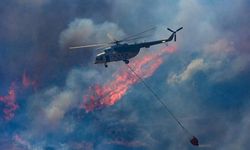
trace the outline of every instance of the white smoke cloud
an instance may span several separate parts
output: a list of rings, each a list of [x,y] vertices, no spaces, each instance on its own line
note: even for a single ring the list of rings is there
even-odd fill
[[[174,74],[169,77],[167,81],[169,83],[180,83],[190,79],[193,75],[199,71],[207,69],[206,68],[206,63],[205,65],[204,60],[199,58],[200,59],[196,59],[192,60],[192,61],[186,68],[182,73],[178,74]]]
[[[177,14],[175,20],[174,18],[174,23],[183,25],[184,27],[183,33],[179,36],[178,40],[179,48],[185,53],[189,53],[185,50],[194,51],[199,54],[199,58],[203,59],[207,66],[205,70],[211,70],[205,74],[209,74],[211,81],[221,81],[229,79],[234,77],[247,67],[248,67],[247,63],[250,60],[246,57],[242,56],[237,49],[235,43],[237,42],[233,33],[237,31],[228,30],[228,31],[222,30],[224,29],[219,30],[218,15],[214,12],[219,12],[224,9],[220,7],[231,7],[235,12],[239,11],[241,7],[244,2],[242,1],[233,6],[229,5],[223,6],[218,5],[215,7],[210,7],[209,4],[213,4],[212,2],[203,2],[208,4],[209,5],[204,5],[202,2],[195,0],[183,0],[178,2],[178,6],[180,10]],[[180,77],[175,72],[172,76],[172,80],[169,77],[168,81],[181,81]],[[180,57],[186,58],[186,56],[180,55]],[[185,66],[181,68],[186,68],[189,66]]]
[[[80,105],[77,105],[81,102],[82,98],[82,95],[87,88],[88,90],[88,85],[92,83],[95,81],[103,79],[103,76],[96,70],[85,70],[73,69],[69,74],[66,80],[66,82],[63,88],[57,87],[51,87],[46,90],[36,94],[33,98],[37,101],[40,102],[44,102],[46,98],[46,103],[40,105],[45,105],[43,110],[44,110],[45,119],[47,119],[46,122],[52,125],[58,126],[61,121],[64,117],[65,113],[67,113],[70,109],[74,108],[78,109]]]
[[[213,41],[218,35],[219,34],[217,30],[210,18],[213,14],[209,7],[202,5],[200,1],[196,0],[182,0],[178,2],[178,10],[179,10],[173,22],[174,25],[179,25],[184,27],[183,32],[182,30],[180,34],[179,32],[178,40],[178,44],[181,50],[196,51],[200,51],[204,44],[208,42]]]
[[[77,98],[75,93],[72,91],[64,91],[62,92],[52,98],[51,103],[47,108],[45,112],[47,117],[51,123],[56,122],[56,123],[60,121],[64,116],[65,113],[71,108],[76,105]]]
[[[215,54],[218,55],[218,53],[226,53],[231,52],[235,50],[233,41],[230,41],[224,38],[220,39],[219,39],[216,41],[214,43],[205,45],[204,50],[211,54]]]
[[[241,72],[247,68],[250,61],[249,54],[242,55],[238,50],[233,41],[223,38],[219,39],[214,42],[210,44],[205,45],[203,49],[202,57],[207,61],[208,67],[213,72],[209,72],[211,81],[216,81],[216,82],[230,79],[236,76],[241,73]]]
[[[184,66],[184,71],[178,71],[182,73],[173,73],[167,78],[167,82],[170,83],[180,83],[187,80],[191,79],[196,72],[202,71],[206,73],[209,77],[210,81],[215,82],[219,82],[227,80],[232,78],[238,75],[247,68],[250,61],[249,55],[247,54],[243,56],[243,55],[238,53],[236,50],[237,49],[234,44],[233,41],[229,41],[228,39],[222,38],[223,39],[219,39],[212,43],[206,44],[205,43],[203,47],[198,58],[193,59],[187,66]]]
[[[123,35],[124,37],[124,33],[115,23],[109,22],[105,22],[101,24],[96,24],[90,19],[75,19],[74,21],[69,24],[68,28],[61,32],[59,43],[60,43],[61,47],[66,48],[70,46],[74,46],[87,44],[91,44],[99,42],[101,43],[106,42],[112,42],[107,39],[107,34],[109,33],[115,37],[115,38],[120,39]]]

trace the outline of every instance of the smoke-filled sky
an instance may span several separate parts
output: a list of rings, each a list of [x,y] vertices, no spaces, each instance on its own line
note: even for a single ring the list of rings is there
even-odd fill
[[[232,2],[225,0],[154,0],[122,0],[118,1],[104,0],[1,0],[0,5],[0,121],[0,150],[127,150],[176,149],[233,150],[237,149],[246,150],[250,148],[250,116],[250,64],[250,33],[248,28],[250,24],[250,3],[246,0],[240,0]],[[169,37],[170,33],[166,30],[167,26],[173,29],[184,27],[177,35],[177,43],[169,42],[169,48],[165,45],[142,49],[138,56],[131,60],[131,65],[135,66],[137,71],[162,99],[176,116],[191,133],[199,138],[201,146],[197,148],[192,146],[189,142],[189,137],[178,125],[145,87],[126,67],[123,62],[110,63],[108,69],[101,65],[93,64],[96,53],[101,52],[92,49],[80,50],[72,52],[68,51],[69,46],[102,42],[108,42],[107,32],[120,39],[153,26],[157,27],[150,38],[144,40],[156,40]],[[115,90],[103,100],[97,97],[109,90]]]

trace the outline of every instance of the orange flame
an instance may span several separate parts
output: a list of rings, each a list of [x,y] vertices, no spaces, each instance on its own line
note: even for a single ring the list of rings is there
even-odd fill
[[[27,75],[26,70],[23,74],[22,79],[22,83],[24,88],[29,88],[30,87],[35,88],[37,84],[38,83],[34,80],[31,80],[29,76]]]
[[[28,148],[29,150],[30,148],[31,147],[29,142],[22,138],[20,135],[16,134],[15,136],[14,134],[13,140],[17,143],[23,146]]]
[[[0,103],[2,103],[3,109],[4,118],[9,121],[10,120],[15,116],[15,112],[19,107],[19,105],[17,103],[17,90],[21,90],[21,92],[25,89],[31,87],[36,90],[37,86],[37,81],[33,80],[32,81],[28,75],[27,74],[25,70],[22,76],[22,84],[20,85],[18,84],[17,86],[13,81],[9,89],[8,94],[9,95],[4,96],[0,96]]]
[[[98,85],[95,86],[90,88],[90,94],[83,96],[83,102],[81,106],[83,108],[88,112],[100,107],[113,105],[123,97],[131,86],[136,83],[140,80],[130,73],[129,74],[128,70],[123,67],[122,68],[113,74],[114,78],[113,80],[108,82],[102,86]],[[148,54],[141,58],[137,58],[134,62],[131,62],[131,66],[133,66],[134,70],[137,74],[143,78],[147,78],[151,76],[158,68],[163,62],[163,60],[162,55],[175,52],[176,48],[174,47],[165,47],[153,53],[149,54]]]
[[[14,113],[19,106],[17,105],[16,100],[16,92],[15,85],[16,84],[12,83],[8,92],[8,95],[6,96],[0,96],[0,102],[2,102],[3,103],[5,108],[3,109],[4,117],[6,120],[10,120],[14,117]]]

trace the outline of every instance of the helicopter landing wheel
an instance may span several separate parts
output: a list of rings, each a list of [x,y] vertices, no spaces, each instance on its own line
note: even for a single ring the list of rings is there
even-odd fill
[[[129,64],[129,60],[124,60],[125,64]]]

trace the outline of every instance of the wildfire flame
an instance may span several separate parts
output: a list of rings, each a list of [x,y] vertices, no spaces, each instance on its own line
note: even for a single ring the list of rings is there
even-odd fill
[[[37,84],[38,83],[34,80],[31,80],[27,73],[26,72],[25,70],[22,77],[22,83],[24,88],[30,88],[28,87],[36,88]]]
[[[15,116],[15,112],[19,107],[19,106],[17,102],[17,90],[19,90],[18,93],[22,92],[26,89],[30,87],[31,87],[34,89],[36,89],[37,85],[37,83],[35,80],[31,80],[26,71],[24,71],[21,81],[21,85],[14,82],[12,82],[11,86],[10,86],[8,91],[8,95],[4,96],[0,96],[0,104],[3,103],[0,106],[0,109],[2,109],[3,115],[5,120],[10,121]]]
[[[17,110],[19,106],[18,105],[16,102],[16,90],[15,85],[16,84],[12,83],[9,89],[8,94],[9,95],[4,96],[0,96],[0,102],[4,104],[3,115],[4,113],[4,118],[7,120],[11,120],[14,116],[15,111]]]
[[[30,143],[21,137],[20,135],[16,134],[15,136],[14,134],[13,140],[17,143],[25,147],[27,147],[27,149],[30,149],[31,147]]]
[[[113,105],[123,97],[131,86],[140,81],[139,80],[139,79],[134,76],[130,73],[128,71],[125,67],[122,67],[122,68],[113,74],[114,78],[113,80],[108,82],[103,85],[97,85],[90,87],[89,93],[88,94],[83,96],[83,102],[81,106],[82,107],[84,108],[86,112],[88,112],[100,107]],[[148,54],[144,55],[145,56],[141,58],[137,58],[135,61],[131,62],[131,65],[136,73],[143,78],[147,78],[151,76],[158,68],[163,62],[163,58],[162,56],[166,54],[175,52],[176,48],[177,47],[171,46],[167,47],[165,47],[153,53]]]

